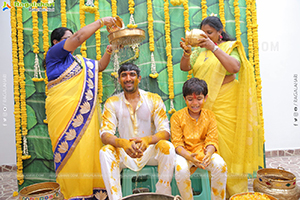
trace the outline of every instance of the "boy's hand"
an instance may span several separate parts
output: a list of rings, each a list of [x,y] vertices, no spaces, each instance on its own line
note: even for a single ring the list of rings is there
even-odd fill
[[[200,161],[196,158],[197,154],[196,153],[192,153],[191,155],[190,153],[190,159],[189,160],[197,167],[203,169],[205,169],[205,167],[201,161]]]
[[[205,157],[203,159],[203,163],[206,168],[211,162],[211,157],[216,150],[216,148],[212,145],[208,145],[205,150]]]
[[[211,158],[212,154],[208,153],[207,153],[203,159],[203,162],[202,162],[205,168],[211,163]]]

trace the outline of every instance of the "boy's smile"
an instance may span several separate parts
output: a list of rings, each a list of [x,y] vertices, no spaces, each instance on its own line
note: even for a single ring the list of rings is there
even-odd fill
[[[205,96],[202,94],[196,95],[194,92],[192,95],[188,95],[185,97],[184,98],[190,114],[191,116],[192,117],[197,119],[199,117],[201,110],[202,109],[205,102],[207,98],[207,96]]]

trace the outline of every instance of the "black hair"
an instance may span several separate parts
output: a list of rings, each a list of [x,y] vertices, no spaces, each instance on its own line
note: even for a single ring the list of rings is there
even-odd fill
[[[188,80],[183,84],[182,93],[183,91],[183,97],[186,97],[188,95],[192,95],[194,92],[197,95],[203,94],[205,97],[208,93],[207,83],[204,80],[196,78],[192,78]]]
[[[201,24],[200,25],[200,30],[204,25],[208,25],[210,26],[218,31],[222,30],[222,33],[221,34],[223,38],[221,39],[224,41],[231,41],[236,40],[230,36],[225,31],[224,33],[223,26],[223,25],[221,21],[218,17],[213,16],[209,16],[202,20]]]
[[[125,63],[121,65],[118,71],[118,74],[120,78],[120,74],[124,71],[132,71],[132,70],[136,71],[138,78],[140,75],[140,68],[136,65],[132,63]]]
[[[55,40],[60,41],[61,39],[64,35],[66,31],[70,31],[73,35],[73,31],[71,29],[64,27],[60,27],[55,29],[54,29],[51,34],[51,46],[55,45],[54,44],[53,41]]]

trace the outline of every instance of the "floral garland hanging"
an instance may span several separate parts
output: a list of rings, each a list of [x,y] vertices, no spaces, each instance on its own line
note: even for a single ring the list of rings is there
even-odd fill
[[[101,59],[101,38],[100,29],[95,32],[96,48],[96,59],[99,60]],[[102,103],[103,91],[103,89],[102,72],[99,72],[98,75],[98,94],[99,102]],[[95,21],[99,19],[100,19],[100,14],[98,9],[99,7],[99,0],[95,0],[94,4],[94,8],[96,8],[95,17]]]
[[[63,27],[67,27],[67,23],[66,10],[66,0],[61,0],[61,11],[60,9],[61,15],[61,26]]]
[[[130,21],[128,25],[126,26],[129,28],[137,28],[138,25],[135,24],[135,21],[133,16],[135,8],[134,9],[135,4],[134,0],[128,0],[129,9],[130,17]]]
[[[80,26],[82,29],[85,25],[85,12],[83,8],[84,8],[84,0],[80,0],[79,5],[80,22]],[[87,48],[86,45],[86,41],[84,41],[81,45],[81,51],[80,49],[81,54],[83,57],[87,57],[87,53],[86,52]]]
[[[252,19],[251,14],[252,16],[251,10],[252,4],[252,0],[246,0],[246,18],[247,26],[246,24],[247,29],[247,33],[248,47],[248,52],[249,60],[251,64],[252,66],[253,64],[253,37],[252,28],[253,24],[252,23]]]
[[[201,2],[202,12],[202,20],[207,17],[207,7],[206,2],[207,4],[206,0],[202,0]]]
[[[225,17],[224,6],[225,8],[224,1],[225,0],[219,0],[219,13],[220,19],[223,25],[223,30],[225,31],[226,22]]]
[[[14,108],[15,123],[16,145],[17,167],[17,180],[19,181],[19,185],[21,185],[24,181],[23,169],[22,152],[22,147],[21,120],[20,103],[19,82],[19,78],[18,59],[18,55],[17,34],[17,27],[16,14],[16,10],[14,6],[12,6],[11,11],[11,27],[12,49],[12,62],[13,66],[14,86],[14,103],[15,101]],[[11,0],[11,5],[14,5],[14,0]]]
[[[42,12],[43,26],[43,37],[42,35],[43,41],[44,59],[46,58],[46,55],[48,51],[49,47],[49,38],[48,31],[49,33],[48,22],[48,13],[46,12]],[[45,68],[45,76],[44,80],[45,84],[45,94],[47,97],[48,93],[48,86],[47,88],[48,80],[46,70]],[[46,124],[48,123],[46,118],[42,121]],[[42,0],[43,3],[48,3],[48,0]],[[48,7],[42,7],[45,9]],[[46,106],[45,109],[46,111]]]
[[[264,122],[262,104],[262,89],[260,73],[259,58],[258,36],[257,14],[256,7],[256,1],[254,0],[252,0],[252,5],[251,9],[252,17],[253,38],[254,54],[254,60],[255,72],[255,76],[257,87],[256,86],[257,92],[257,97],[258,101],[259,109],[261,120],[262,133],[264,134]]]
[[[118,78],[117,69],[118,71],[119,65],[119,55],[118,57],[119,50],[117,49],[115,50],[114,51],[114,70],[111,74],[112,77],[117,78]],[[117,15],[117,1],[115,0],[111,0],[111,7],[112,13],[112,17],[116,17]]]
[[[235,23],[236,29],[235,28],[236,32],[236,37],[238,42],[241,42],[241,38],[240,35],[241,37],[240,24],[240,10],[238,0],[234,0],[234,4],[233,2],[234,8]]]
[[[170,0],[170,2],[173,6],[177,6],[181,5],[184,1],[185,0]]]
[[[184,10],[184,21],[185,33],[190,30],[189,26],[190,28],[189,13],[188,0],[184,0],[183,4]],[[187,79],[188,79],[192,78],[193,70],[194,69],[192,69],[188,71]]]
[[[112,11],[112,17],[116,17],[117,15],[117,0],[111,0],[111,4],[112,8],[111,7]]]
[[[38,56],[39,50],[39,46],[38,48],[39,42],[39,33],[38,22],[38,18],[37,11],[32,11],[32,26],[33,32],[32,30],[33,36],[33,43],[34,41],[33,48],[33,53],[35,53],[34,76],[32,79],[32,81],[37,82],[44,81],[43,76],[42,78],[39,62]],[[37,0],[35,0],[31,2],[37,2]],[[38,7],[33,7],[31,8],[35,9]]]
[[[155,60],[154,55],[155,46],[154,45],[154,39],[153,22],[153,11],[152,2],[151,0],[147,0],[147,7],[148,21],[148,25],[149,43],[149,49],[151,53],[151,74],[149,76],[152,78],[157,78],[159,74],[157,73],[156,68]]]
[[[170,32],[170,23],[169,6],[169,2],[168,0],[164,0],[164,5],[165,23],[165,34],[166,46],[167,62],[168,80],[169,97],[170,101],[170,110],[167,112],[170,114],[176,112],[173,101],[174,97],[174,92],[173,73],[172,54],[172,50]]]

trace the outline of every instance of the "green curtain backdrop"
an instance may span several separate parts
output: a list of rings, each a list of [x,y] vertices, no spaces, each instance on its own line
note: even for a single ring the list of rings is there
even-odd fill
[[[26,99],[28,119],[28,148],[31,159],[23,161],[24,169],[24,183],[20,185],[19,189],[35,183],[49,181],[55,181],[55,175],[52,148],[47,129],[47,125],[42,121],[46,119],[45,110],[45,82],[34,82],[31,80],[34,74],[34,61],[32,27],[32,15],[28,8],[23,8],[24,40],[24,53],[26,84]],[[139,58],[134,61],[141,69],[142,80],[140,86],[142,89],[156,93],[160,95],[164,101],[168,111],[170,108],[170,102],[168,88],[168,74],[166,66],[167,62],[164,24],[164,0],[153,0],[154,37],[155,43],[154,57],[155,57],[157,71],[159,75],[157,79],[153,79],[149,77],[151,70],[151,62],[149,46],[147,15],[147,0],[135,0],[135,11],[134,15],[135,21],[139,28],[144,30],[146,36],[145,40],[141,42],[139,47],[140,53]],[[175,109],[178,110],[185,106],[182,95],[182,88],[183,82],[187,80],[187,72],[181,72],[179,65],[182,54],[182,50],[179,45],[180,40],[185,34],[184,25],[183,6],[174,6],[170,4],[171,41],[172,45],[174,88],[175,95],[174,102]],[[109,96],[121,91],[115,78],[110,75],[113,70],[113,59],[108,67],[103,73],[103,104]],[[75,32],[80,29],[79,12],[79,1],[66,1],[67,21],[67,27],[71,29]],[[190,29],[198,28],[202,18],[201,0],[189,0],[189,11]],[[233,0],[225,0],[226,31],[233,37],[235,37],[235,26]],[[55,0],[55,12],[48,12],[49,37],[52,30],[61,26],[60,0]],[[241,17],[240,18],[242,35],[241,36],[247,55],[248,53],[247,33],[246,22],[246,5],[245,0],[240,0],[239,4]],[[130,15],[128,9],[128,2],[125,0],[117,0],[117,13],[123,20],[126,26],[128,24]],[[39,36],[40,34],[39,47],[40,51],[39,55],[40,66],[42,66],[43,57],[43,43],[51,41],[43,41],[42,12],[38,12],[39,22]],[[111,16],[111,0],[99,0],[99,7],[100,17]],[[93,36],[87,42],[87,58],[96,59],[95,37]],[[215,0],[207,0],[207,15],[219,13],[219,1]],[[101,50],[102,56],[108,44],[108,33],[104,26],[101,30]],[[126,47],[121,57],[121,61],[127,59],[134,54],[130,47]],[[86,25],[94,21],[94,14],[86,13]],[[80,54],[80,47],[75,52],[75,54]],[[42,68],[42,76],[45,77],[43,66]],[[25,3],[32,1],[21,1]]]

